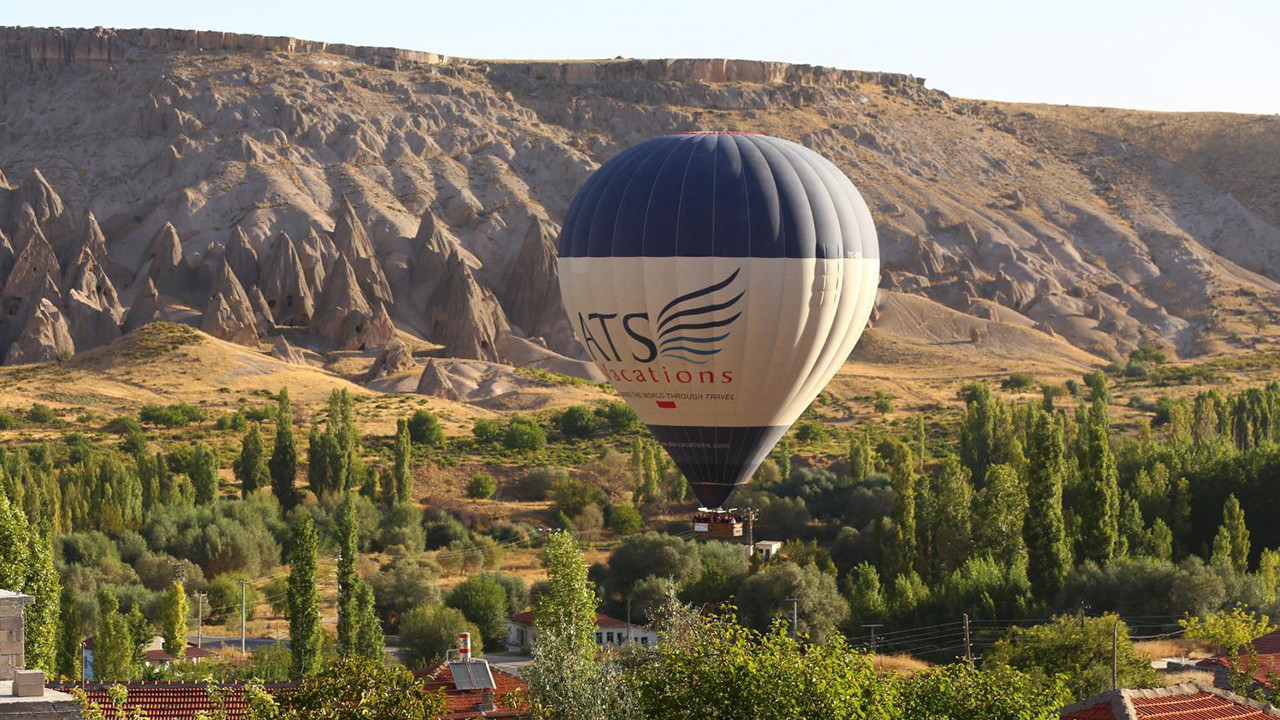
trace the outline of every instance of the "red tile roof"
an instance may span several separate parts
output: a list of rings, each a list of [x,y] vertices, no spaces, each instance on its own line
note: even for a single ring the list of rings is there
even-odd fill
[[[1060,710],[1061,720],[1266,720],[1270,718],[1280,718],[1280,709],[1221,690],[1192,683],[1169,687],[1140,690],[1125,690],[1111,691]]]
[[[216,709],[207,692],[211,683],[155,681],[116,683],[88,681],[88,682],[48,683],[49,688],[69,693],[76,689],[82,689],[90,701],[101,707],[107,720],[115,720],[114,710],[107,692],[112,685],[121,684],[128,689],[128,697],[124,707],[141,709],[149,720],[189,720],[202,712],[211,713]],[[212,685],[223,693],[228,720],[239,720],[245,717],[247,706],[243,683],[213,683]],[[265,683],[264,688],[274,695],[291,691],[295,683]]]
[[[1258,668],[1254,675],[1254,680],[1264,687],[1272,688],[1275,677],[1280,677],[1280,629],[1256,638],[1252,643],[1254,650],[1257,655]],[[1219,655],[1196,663],[1202,667],[1215,670],[1219,668],[1228,669],[1232,667],[1229,656],[1225,655]],[[1246,654],[1242,654],[1236,666],[1242,668],[1247,666],[1248,658]]]
[[[628,624],[624,621],[600,614],[596,614],[596,626],[599,628],[626,628]],[[509,621],[529,627],[533,627],[534,617],[534,612],[525,612],[510,616]]]
[[[528,712],[527,693],[528,685],[518,677],[490,666],[496,687],[492,692],[495,710],[482,715],[479,708],[484,699],[484,690],[461,691],[455,688],[452,672],[446,662],[415,672],[416,676],[423,680],[427,691],[442,690],[446,701],[446,711],[441,720],[453,720],[465,718],[526,717]]]

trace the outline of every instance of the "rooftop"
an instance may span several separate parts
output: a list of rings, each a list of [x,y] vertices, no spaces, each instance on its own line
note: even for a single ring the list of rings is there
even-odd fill
[[[629,625],[624,621],[600,614],[596,614],[596,626],[599,628],[625,628]],[[510,617],[509,621],[525,626],[532,627],[534,623],[534,613],[530,611],[517,614]]]
[[[482,714],[479,706],[485,701],[485,691],[480,689],[464,691],[456,689],[452,673],[447,663],[442,663],[414,673],[423,680],[427,691],[443,690],[446,703],[445,714],[441,715],[442,720],[460,720],[464,718],[479,718],[524,717],[528,714],[527,693],[527,684],[515,676],[490,666],[496,687],[492,692],[496,709]]]
[[[1255,681],[1265,687],[1272,688],[1276,680],[1280,675],[1280,629],[1272,632],[1255,639],[1252,644],[1257,657],[1258,666],[1254,676]],[[1224,670],[1232,668],[1229,656],[1221,654],[1201,661],[1196,665],[1213,670]],[[1242,653],[1238,666],[1244,667],[1248,657]]]
[[[1064,708],[1060,712],[1061,720],[1263,720],[1280,717],[1280,709],[1222,690],[1193,682],[1164,688],[1110,691]]]
[[[222,692],[227,720],[243,720],[246,716],[245,683],[220,683],[153,681],[116,683],[88,681],[84,682],[50,683],[47,687],[46,698],[50,689],[68,694],[75,689],[83,689],[88,699],[102,708],[107,720],[114,720],[115,716],[107,691],[113,685],[123,685],[129,690],[125,708],[142,710],[148,720],[192,720],[200,713],[213,714],[216,709],[208,694],[210,686]],[[273,695],[291,691],[295,683],[277,683],[264,683],[264,688]]]

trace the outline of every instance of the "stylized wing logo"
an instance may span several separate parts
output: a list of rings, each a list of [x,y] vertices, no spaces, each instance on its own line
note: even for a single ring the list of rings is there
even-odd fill
[[[729,336],[728,327],[741,316],[740,310],[728,317],[718,320],[711,319],[712,314],[733,309],[746,292],[740,292],[730,300],[718,303],[709,303],[702,299],[731,285],[740,274],[740,268],[722,281],[678,297],[667,304],[659,314],[657,324],[659,352],[661,356],[682,360],[694,364],[706,364],[706,358],[719,353],[722,349],[715,345]]]

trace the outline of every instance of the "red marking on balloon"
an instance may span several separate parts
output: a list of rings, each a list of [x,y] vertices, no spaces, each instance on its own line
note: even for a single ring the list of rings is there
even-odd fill
[[[668,409],[673,409],[677,406],[674,401],[656,401],[659,408]]]

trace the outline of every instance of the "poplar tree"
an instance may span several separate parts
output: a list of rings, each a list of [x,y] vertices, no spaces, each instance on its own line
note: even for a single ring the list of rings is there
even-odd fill
[[[198,443],[195,447],[193,455],[193,464],[188,473],[195,491],[195,501],[197,505],[205,505],[212,504],[217,498],[219,480],[218,473],[219,466],[217,452],[211,447],[203,443]]]
[[[184,587],[182,583],[175,581],[166,592],[163,601],[161,623],[161,634],[163,639],[162,650],[177,660],[184,658],[187,644],[187,617],[189,609]]]
[[[101,680],[127,680],[134,677],[136,669],[134,662],[134,647],[127,619],[119,613],[119,601],[109,589],[100,588],[97,595],[98,615],[94,637],[93,664],[95,678]]]
[[[297,461],[297,453],[293,431],[293,414],[287,388],[282,388],[279,394],[276,421],[276,438],[269,466],[271,480],[274,493],[285,512],[296,506],[297,498],[294,486]]]
[[[1106,401],[1095,394],[1095,399],[1082,429],[1081,486],[1081,560],[1091,560],[1103,566],[1116,556],[1119,548],[1119,496],[1117,468],[1110,443]]]
[[[58,641],[55,672],[54,676],[66,680],[80,680],[82,673],[82,661],[81,644],[84,638],[81,620],[76,603],[74,591],[69,587],[64,586],[61,593],[59,620],[59,637]]]
[[[26,628],[24,652],[28,666],[45,671],[50,676],[55,675],[56,648],[61,587],[58,575],[54,567],[51,540],[41,536],[36,528],[31,527],[22,508],[10,502],[5,493],[0,492],[0,587],[33,596],[35,602],[25,609],[25,624]]]
[[[236,477],[241,485],[242,497],[247,497],[261,486],[265,486],[270,480],[266,464],[266,458],[259,425],[256,421],[250,427],[242,440],[240,456],[233,467]]]
[[[410,459],[412,452],[412,442],[409,431],[408,424],[403,418],[397,421],[397,430],[394,445],[394,459],[393,474],[395,482],[396,496],[399,502],[404,503],[411,502],[412,488],[412,476],[410,466]]]
[[[1242,574],[1248,571],[1249,559],[1251,544],[1249,531],[1246,524],[1244,511],[1236,496],[1231,494],[1224,505],[1222,525],[1225,529],[1230,542],[1230,566],[1237,572]]]
[[[313,494],[319,497],[329,488],[329,462],[327,448],[328,435],[321,432],[318,423],[313,423],[309,434],[307,454],[308,462],[307,483]]]
[[[287,592],[289,616],[291,663],[291,674],[296,678],[307,677],[315,674],[319,669],[322,658],[322,634],[319,599],[317,585],[317,537],[313,519],[305,513],[293,528],[289,562],[288,588]]]
[[[969,470],[977,487],[984,487],[987,468],[993,461],[996,441],[996,419],[997,409],[987,385],[981,384],[966,387],[967,399],[965,413],[960,426],[960,459]]]
[[[938,479],[935,508],[937,518],[935,544],[938,563],[942,572],[949,572],[959,567],[969,558],[972,526],[972,488],[967,477],[967,471],[955,456],[949,456]]]
[[[887,444],[889,452],[884,454],[890,466],[890,482],[895,494],[895,501],[892,517],[897,531],[896,546],[896,574],[910,573],[915,566],[917,557],[916,478],[910,448],[898,440],[890,440]]]
[[[354,633],[353,654],[375,660],[382,661],[385,651],[385,639],[381,623],[376,611],[374,594],[371,585],[358,577],[354,584]]]
[[[1056,596],[1071,568],[1071,552],[1067,541],[1063,516],[1062,499],[1065,453],[1061,429],[1046,412],[1038,412],[1033,423],[1027,489],[1028,507],[1023,528],[1028,555],[1028,577],[1038,598],[1050,599]]]
[[[337,638],[339,652],[344,656],[355,654],[355,590],[359,578],[356,568],[358,553],[358,541],[354,500],[353,494],[349,491],[345,494],[339,513],[337,527],[339,556],[337,573],[338,589],[338,603]]]
[[[986,486],[977,494],[976,515],[980,520],[974,529],[975,550],[981,555],[989,555],[1006,567],[1026,559],[1027,551],[1023,536],[1023,529],[1026,521],[1028,500],[1027,490],[1018,474],[1007,464],[996,464],[988,468]]]
[[[872,451],[868,435],[864,432],[851,436],[849,453],[850,475],[853,482],[860,482],[870,476],[873,460]]]

